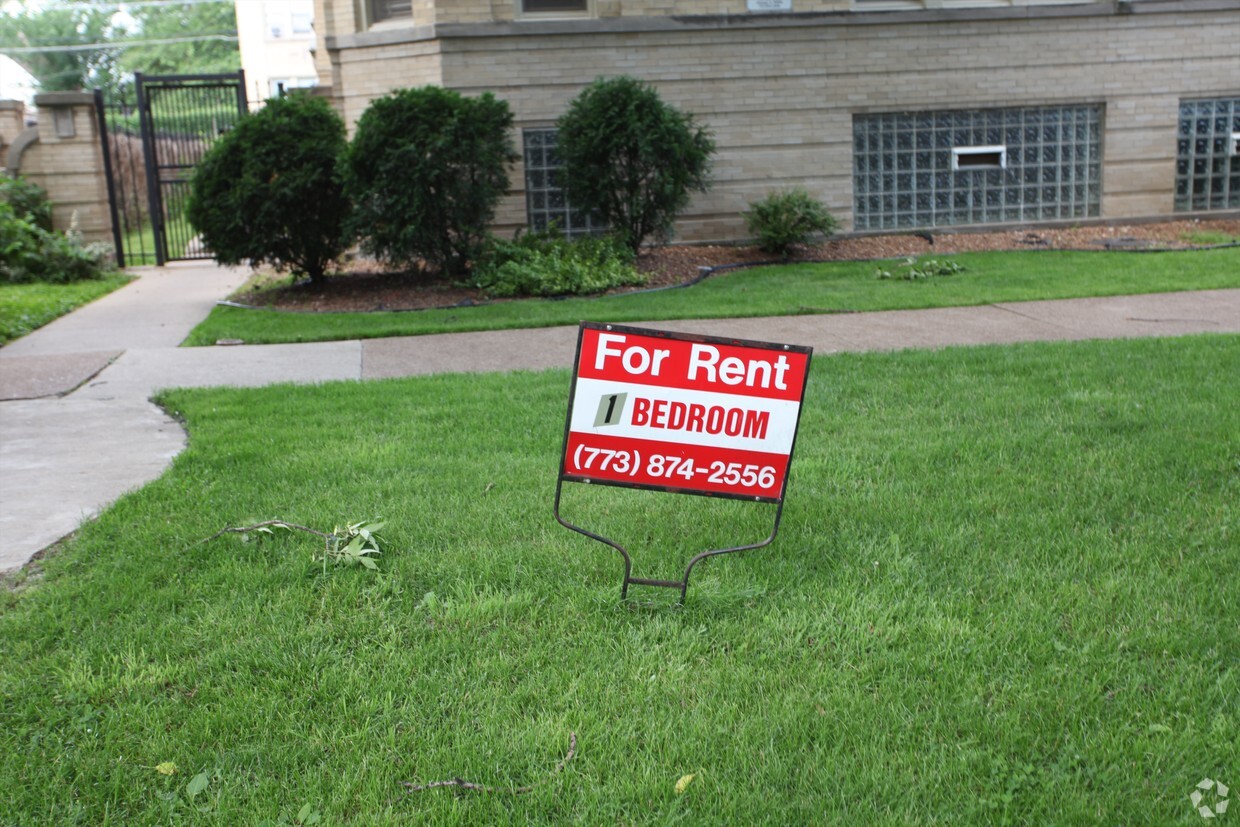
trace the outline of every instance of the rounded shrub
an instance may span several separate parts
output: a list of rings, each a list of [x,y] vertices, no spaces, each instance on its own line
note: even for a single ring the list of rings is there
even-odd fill
[[[347,154],[347,187],[356,204],[355,225],[366,251],[391,264],[415,270],[421,264],[446,275],[460,275],[481,256],[497,204],[508,188],[507,165],[517,160],[510,133],[514,119],[507,104],[488,92],[473,99],[437,86],[400,90],[372,102],[360,118]]]
[[[318,282],[351,242],[345,227],[351,206],[344,194],[340,163],[346,144],[344,123],[325,100],[300,92],[269,101],[263,108],[247,116],[212,146],[195,171],[186,215],[218,262],[229,265],[264,262]]]
[[[819,233],[829,235],[839,227],[838,221],[830,214],[822,203],[812,197],[802,188],[795,188],[786,192],[772,193],[760,201],[751,203],[749,211],[744,216],[749,233],[756,238],[759,248],[766,252],[786,256],[793,245],[808,243],[813,235]]]
[[[691,190],[706,191],[709,185],[710,160],[716,146],[706,129],[695,125],[693,117],[662,101],[655,89],[629,76],[597,79],[573,100],[557,124],[557,147],[564,166],[564,184],[574,209],[597,213],[631,250],[637,251],[646,238],[669,239],[676,217],[688,206]]]

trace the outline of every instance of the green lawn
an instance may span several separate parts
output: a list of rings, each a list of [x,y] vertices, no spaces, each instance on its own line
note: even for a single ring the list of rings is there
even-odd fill
[[[633,587],[635,605],[619,604],[619,556],[554,524],[550,507],[569,383],[567,371],[168,393],[164,404],[189,424],[191,443],[164,477],[120,501],[31,573],[0,587],[0,811],[4,824],[289,824],[300,812],[329,824],[932,824],[1199,824],[1187,796],[1204,775],[1233,785],[1240,762],[1240,643],[1235,582],[1240,550],[1240,336],[1203,337],[821,356],[814,362],[781,535],[772,548],[702,563],[683,609],[668,606],[672,591]],[[576,485],[566,489],[565,513],[632,546],[636,576],[673,577],[703,544],[756,538],[767,530],[770,506]],[[383,516],[389,548],[377,572],[316,564],[316,538],[286,533],[247,544],[234,535],[197,543],[222,527],[277,517],[317,528]],[[405,795],[400,783],[459,778],[496,786],[540,782],[566,753],[570,731],[579,738],[576,760],[527,796],[439,789]]]
[[[218,307],[189,335],[186,345],[211,345],[221,339],[239,339],[251,344],[335,340],[462,331],[576,324],[583,319],[618,322],[734,317],[957,306],[1029,300],[1130,294],[1240,286],[1240,247],[1207,251],[1172,253],[1014,252],[954,255],[947,257],[967,267],[964,273],[917,282],[875,279],[875,262],[849,262],[777,266],[720,274],[690,288],[605,298],[525,301],[417,312],[305,314]]]
[[[65,284],[34,283],[30,284],[0,284],[0,346],[24,335],[73,310],[119,288],[131,281],[132,277],[121,274],[116,274],[97,280],[88,280]]]

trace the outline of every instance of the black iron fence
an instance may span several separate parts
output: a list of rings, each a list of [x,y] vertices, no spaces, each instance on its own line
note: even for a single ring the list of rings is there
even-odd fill
[[[217,75],[145,76],[137,72],[132,94],[107,97],[98,89],[95,93],[118,263],[122,266],[165,263],[169,261],[209,257],[184,214],[193,169],[217,138],[232,128],[247,110],[243,72]]]

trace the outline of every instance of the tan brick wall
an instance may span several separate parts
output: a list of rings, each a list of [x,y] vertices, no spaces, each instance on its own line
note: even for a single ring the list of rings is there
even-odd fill
[[[493,36],[469,36],[466,28],[440,40],[341,50],[341,74],[350,121],[360,114],[368,100],[395,86],[415,85],[427,77],[470,95],[490,90],[511,103],[519,126],[551,124],[582,87],[597,75],[629,74],[655,84],[667,102],[692,112],[713,131],[718,145],[713,191],[696,197],[680,225],[680,238],[693,240],[739,237],[744,231],[739,214],[749,201],[796,184],[805,186],[851,226],[851,122],[854,113],[1100,102],[1105,107],[1103,217],[1122,218],[1172,212],[1177,104],[1180,98],[1240,94],[1240,13],[1203,7],[1194,13],[1152,14],[1073,13],[1064,16],[931,18],[923,23],[911,15],[772,19],[759,26],[685,21],[648,30],[576,32],[567,24],[550,33],[522,36],[520,24]],[[501,211],[501,223],[521,223],[525,212],[519,164],[512,176],[514,190]],[[442,53],[426,54],[427,43],[436,43]]]
[[[48,102],[57,95],[40,95],[34,100],[39,108],[38,141],[28,146],[20,158],[20,174],[45,189],[53,205],[53,220],[56,227],[63,230],[75,225],[87,241],[112,241],[112,234],[102,156],[94,107],[87,96],[73,96],[87,99],[69,106],[73,114],[74,137],[59,137],[57,133],[53,106]]]

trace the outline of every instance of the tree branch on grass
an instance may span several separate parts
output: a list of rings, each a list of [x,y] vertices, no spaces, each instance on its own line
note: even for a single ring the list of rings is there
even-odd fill
[[[225,534],[234,533],[245,535],[256,532],[271,534],[273,528],[308,532],[324,539],[324,550],[322,560],[325,569],[328,562],[348,564],[359,564],[372,570],[377,568],[377,563],[371,558],[381,554],[377,532],[384,526],[382,522],[366,521],[335,527],[330,534],[312,528],[279,520],[269,520],[254,525],[239,527],[226,527],[198,543],[204,544]]]
[[[527,793],[545,784],[561,771],[575,756],[577,741],[575,732],[570,732],[569,741],[569,749],[563,760],[541,780],[532,784],[520,787],[495,787],[471,782],[456,778],[432,782],[421,785],[406,781],[401,783],[410,793],[444,787],[453,787],[487,793],[508,793],[516,795]]]

